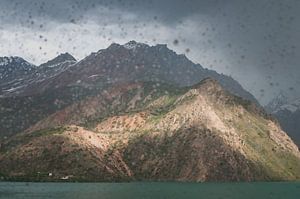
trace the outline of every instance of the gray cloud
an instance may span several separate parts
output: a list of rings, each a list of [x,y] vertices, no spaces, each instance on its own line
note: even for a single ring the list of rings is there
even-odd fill
[[[227,4],[230,1],[212,0],[208,1],[204,0],[151,0],[147,0],[143,1],[139,0],[63,0],[65,1],[57,0],[53,0],[49,1],[45,0],[2,0],[0,5],[3,10],[3,16],[7,16],[7,20],[11,22],[19,22],[19,20],[23,19],[27,20],[26,17],[44,17],[63,22],[73,19],[80,19],[84,15],[88,13],[93,15],[96,7],[105,7],[111,10],[116,9],[120,9],[136,13],[142,17],[155,16],[168,23],[176,22],[182,18],[187,17],[195,13],[203,13],[212,14],[212,12],[218,12],[218,8]]]
[[[67,51],[72,53],[78,58],[82,58],[91,52],[107,47],[111,42],[118,42],[123,43],[132,39],[151,44],[166,43],[179,53],[186,53],[189,58],[207,67],[232,76],[255,95],[264,104],[281,90],[285,90],[291,99],[300,96],[300,70],[299,66],[300,48],[300,13],[300,2],[296,0],[277,1],[273,0],[230,0],[226,1],[216,0],[143,0],[101,0],[53,0],[49,1],[37,0],[1,0],[0,5],[0,56],[18,54],[35,63],[41,63],[61,52]],[[174,44],[173,40],[179,40],[178,44]]]

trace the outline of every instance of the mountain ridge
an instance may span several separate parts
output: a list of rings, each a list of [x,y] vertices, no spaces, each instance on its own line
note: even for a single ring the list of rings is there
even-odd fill
[[[74,181],[126,181],[147,180],[160,181],[164,180],[179,181],[261,181],[300,180],[300,151],[293,141],[281,128],[275,119],[262,108],[251,94],[246,91],[232,78],[204,68],[199,64],[195,64],[182,55],[177,54],[165,45],[150,46],[132,41],[122,45],[115,43],[77,62],[70,54],[62,54],[37,69],[38,72],[25,77],[20,81],[16,80],[12,85],[16,86],[23,83],[27,84],[18,91],[6,93],[0,100],[0,128],[1,136],[7,136],[0,141],[0,178],[8,180],[53,181],[69,180]]]
[[[243,89],[241,85],[232,78],[204,68],[199,64],[195,64],[182,55],[178,55],[167,47],[167,45],[160,44],[153,46],[132,41],[123,45],[117,44],[110,45],[107,49],[103,49],[96,52],[77,62],[67,54],[67,60],[72,60],[63,63],[55,67],[38,67],[34,74],[24,77],[20,81],[17,79],[11,83],[3,85],[1,89],[3,92],[1,93],[0,104],[3,108],[0,114],[5,117],[0,125],[1,136],[9,136],[21,132],[40,120],[58,110],[74,103],[81,99],[95,95],[99,90],[108,89],[111,85],[116,84],[120,85],[130,82],[154,82],[168,84],[178,87],[183,87],[190,86],[198,82],[207,77],[211,77],[218,80],[222,86],[234,94],[239,95],[258,104],[257,100],[248,92]],[[36,112],[28,112],[29,108]],[[53,59],[57,60],[59,56]]]
[[[290,138],[266,115],[250,107],[256,106],[254,103],[233,95],[221,87],[216,81],[209,78],[204,80],[200,83],[188,88],[178,88],[156,83],[130,83],[126,85],[111,87],[111,90],[100,91],[102,94],[80,101],[74,106],[68,107],[41,123],[36,123],[37,127],[26,132],[15,136],[2,143],[0,151],[0,172],[3,178],[12,180],[57,181],[65,179],[72,181],[130,181],[143,180],[202,181],[246,181],[295,180],[300,178],[300,154],[298,149]],[[52,122],[54,117],[60,122],[46,127]]]
[[[45,87],[45,85],[53,87],[59,87],[65,84],[76,84],[76,81],[82,81],[88,84],[91,80],[86,78],[93,76],[92,80],[98,80],[97,77],[101,78],[101,74],[93,74],[93,72],[103,73],[104,71],[111,70],[105,67],[113,63],[115,64],[111,68],[119,67],[122,65],[131,64],[132,68],[128,68],[131,72],[136,73],[134,78],[138,80],[153,81],[162,81],[166,83],[172,82],[181,86],[190,86],[195,83],[206,77],[212,77],[219,80],[222,85],[233,93],[240,96],[251,100],[259,104],[257,100],[248,92],[243,89],[241,85],[229,76],[219,74],[212,70],[205,69],[199,64],[195,64],[188,59],[185,55],[178,55],[164,44],[159,44],[152,46],[132,40],[122,45],[115,43],[112,44],[107,48],[91,54],[83,59],[74,64],[76,65],[61,74],[59,74],[52,80],[46,80],[18,91],[18,95],[23,92],[25,96],[27,91],[31,95],[35,93],[34,90],[44,90],[38,87]],[[130,75],[120,69],[120,72],[126,73],[120,77],[121,74],[107,74],[109,79],[106,82],[111,82],[115,77],[124,79]],[[141,73],[144,67],[147,67],[150,77],[138,77],[138,76],[143,76],[143,74],[138,74],[139,69]],[[97,64],[104,68],[100,69],[93,68],[92,64]],[[75,82],[68,78],[71,74],[74,76]],[[118,53],[122,54],[124,60],[118,58]],[[176,69],[180,69],[180,73],[176,74]],[[158,76],[159,71],[164,75]],[[128,48],[128,46],[135,46],[135,48]],[[87,66],[92,68],[84,70]],[[102,57],[104,53],[107,57]],[[168,77],[167,72],[172,78]],[[175,80],[180,78],[182,81]],[[110,59],[109,63],[105,62]],[[129,63],[131,59],[133,62]]]
[[[59,55],[43,64],[39,65],[39,67],[55,67],[65,62],[69,62],[73,63],[73,64],[77,62],[77,61],[72,55],[67,52],[65,53],[59,54]]]

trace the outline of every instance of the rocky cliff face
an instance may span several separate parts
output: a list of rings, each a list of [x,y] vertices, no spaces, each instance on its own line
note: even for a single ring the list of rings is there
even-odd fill
[[[296,145],[264,111],[252,102],[233,95],[225,90],[214,79],[207,79],[191,87],[179,88],[164,84],[138,82],[112,86],[110,89],[100,91],[96,94],[59,110],[30,127],[26,132],[17,135],[1,143],[0,162],[0,172],[3,177],[8,179],[53,180],[67,179],[72,180],[103,181],[160,180],[193,181],[243,181],[266,180],[295,180],[300,178],[300,154]]]

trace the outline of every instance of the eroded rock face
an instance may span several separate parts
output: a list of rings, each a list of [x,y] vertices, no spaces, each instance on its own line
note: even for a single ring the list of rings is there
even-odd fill
[[[84,99],[61,110],[40,121],[25,132],[16,136],[2,143],[0,157],[0,173],[8,179],[59,180],[68,176],[68,180],[107,181],[150,180],[201,181],[243,181],[266,180],[294,180],[300,178],[300,154],[295,144],[265,112],[253,103],[232,95],[223,89],[216,80],[206,79],[200,83],[191,87],[179,89],[162,84],[150,83],[141,83],[123,84],[104,91],[92,97]]]

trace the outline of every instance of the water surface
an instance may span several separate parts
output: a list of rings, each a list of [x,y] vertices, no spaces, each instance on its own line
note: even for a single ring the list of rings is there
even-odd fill
[[[152,198],[157,199],[202,199],[270,199],[300,199],[300,182],[268,183],[153,183],[71,183],[42,183],[0,182],[0,199],[36,199],[40,198],[71,199],[81,199],[85,198],[92,199],[148,199]]]

